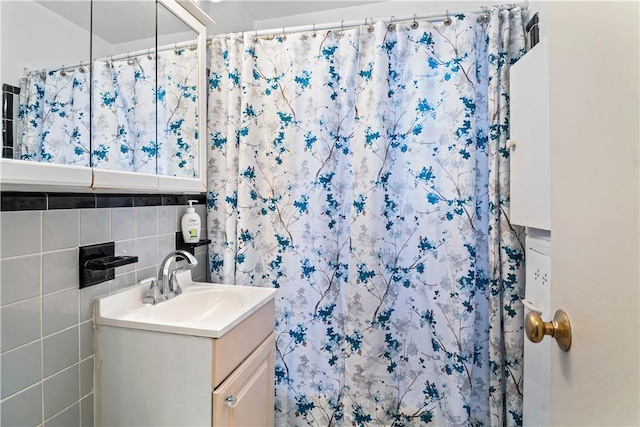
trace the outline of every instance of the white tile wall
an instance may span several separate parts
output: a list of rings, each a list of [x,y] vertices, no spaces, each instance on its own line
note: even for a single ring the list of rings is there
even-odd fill
[[[18,257],[0,260],[0,304],[7,304],[31,298],[39,295],[41,286],[41,254]]]
[[[2,212],[1,231],[0,254],[3,258],[8,257],[33,254],[41,252],[42,222],[42,212],[38,211],[19,211],[17,212]]]
[[[41,357],[42,353],[41,342],[36,341],[13,350],[3,353],[1,357],[0,366],[2,366],[2,376],[0,380],[2,385],[1,399],[3,399],[38,382],[42,377],[42,368]]]
[[[136,209],[136,237],[140,237],[155,236],[158,234],[158,208],[154,206],[152,207],[141,207]]]
[[[175,234],[180,228],[180,219],[186,208],[179,206],[0,212],[1,249],[0,254],[0,426],[93,426],[93,383],[94,365],[92,303],[94,298],[128,287],[145,278],[157,275],[158,265],[169,251],[174,249]],[[136,255],[141,259],[138,263],[117,268],[114,280],[79,290],[78,275],[78,246],[115,240],[117,255]],[[200,247],[195,250],[199,264],[194,270],[195,280],[204,280],[206,269],[206,247]],[[206,207],[197,206],[205,228]]]
[[[70,211],[66,210],[53,210],[43,212],[43,250],[48,251],[52,250],[78,247],[79,241],[79,210]]]
[[[2,400],[2,406],[0,422],[5,426],[18,426],[41,425],[43,417],[42,412],[42,408],[43,386],[41,381],[34,385],[15,394],[6,399]]]

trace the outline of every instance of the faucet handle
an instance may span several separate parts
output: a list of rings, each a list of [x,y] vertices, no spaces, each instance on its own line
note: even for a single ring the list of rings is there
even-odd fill
[[[150,284],[150,285],[149,289],[153,289],[154,286],[156,286],[157,277],[150,277],[139,281],[139,285],[141,285]]]
[[[169,286],[170,292],[174,292],[174,296],[180,295],[182,293],[182,289],[180,287],[176,276],[177,274],[188,270],[187,269],[186,267],[181,267],[172,271],[169,281]]]
[[[153,277],[140,281],[140,284],[150,283],[150,287],[144,299],[143,298],[143,303],[147,303],[155,305],[163,300],[163,295],[161,294],[161,290],[158,285],[156,277]]]

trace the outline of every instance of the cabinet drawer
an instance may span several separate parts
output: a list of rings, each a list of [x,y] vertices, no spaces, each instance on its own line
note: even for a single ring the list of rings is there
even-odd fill
[[[250,316],[245,320],[218,339],[213,339],[213,349],[212,386],[215,388],[219,386],[222,381],[252,353],[259,343],[261,343],[273,332],[275,319],[275,302],[273,299],[266,304]]]
[[[275,334],[271,333],[265,341],[231,374],[213,394],[213,426],[238,427],[270,427],[274,425],[274,390]]]

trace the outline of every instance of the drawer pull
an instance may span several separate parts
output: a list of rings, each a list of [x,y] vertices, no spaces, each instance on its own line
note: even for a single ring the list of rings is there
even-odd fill
[[[236,397],[232,395],[231,395],[224,397],[224,405],[230,407],[234,407],[236,403]]]

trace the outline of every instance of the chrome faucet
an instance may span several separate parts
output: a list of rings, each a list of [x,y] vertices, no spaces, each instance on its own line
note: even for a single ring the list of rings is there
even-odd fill
[[[189,268],[196,266],[198,262],[196,258],[189,252],[182,250],[177,250],[171,252],[165,257],[160,266],[157,280],[153,280],[146,296],[143,301],[145,303],[156,304],[170,299],[182,293],[176,278],[177,273],[187,270],[183,267],[171,270],[171,265],[176,257],[182,257],[186,259]]]

